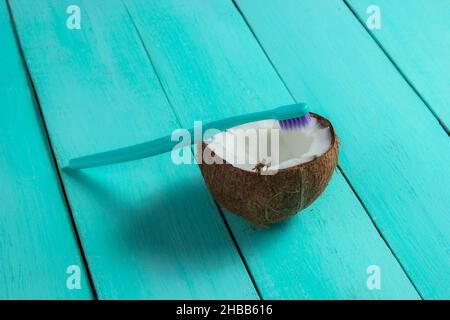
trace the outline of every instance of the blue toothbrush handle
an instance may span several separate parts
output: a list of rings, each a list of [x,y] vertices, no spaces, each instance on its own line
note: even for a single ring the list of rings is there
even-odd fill
[[[189,132],[192,139],[184,144],[177,141],[172,141],[171,136],[166,136],[147,142],[122,148],[104,152],[86,156],[70,160],[67,168],[75,170],[100,166],[124,162],[141,159],[164,153],[195,143],[200,142],[193,139],[194,135],[194,129],[190,129]],[[259,112],[261,113],[233,117],[209,123],[203,126],[202,130],[205,131],[209,129],[217,129],[221,131],[243,123],[261,120],[267,118],[267,112]]]
[[[72,159],[69,162],[68,168],[75,170],[100,166],[124,162],[145,158],[170,151],[180,142],[178,141],[172,141],[170,136],[166,136],[161,138],[147,142],[122,148],[86,156],[78,158]]]
[[[100,166],[124,162],[146,158],[163,153],[201,141],[202,137],[197,137],[194,133],[194,129],[188,129],[191,139],[181,143],[178,141],[172,141],[171,135],[154,140],[131,146],[82,157],[69,160],[68,169],[74,170]],[[304,115],[308,112],[308,108],[306,104],[295,104],[281,107],[270,110],[236,116],[209,123],[203,126],[201,130],[215,129],[222,131],[245,123],[269,119],[283,120],[286,118],[293,118]]]

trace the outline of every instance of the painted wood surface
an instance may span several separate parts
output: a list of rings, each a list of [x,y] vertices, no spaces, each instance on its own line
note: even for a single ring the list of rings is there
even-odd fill
[[[198,168],[194,165],[177,166],[172,163],[169,153],[150,159],[74,173],[64,173],[63,178],[99,298],[193,298],[220,298],[249,299],[258,298],[256,291],[220,214],[205,188]],[[39,97],[59,165],[64,166],[73,157],[145,141],[170,132],[179,125],[161,88],[122,1],[110,0],[103,7],[92,1],[75,1],[81,9],[82,30],[70,30],[66,28],[66,8],[75,2],[58,0],[42,2],[37,6],[29,6],[29,0],[11,0],[21,42]]]
[[[240,218],[226,213],[226,218],[229,223],[263,298],[305,299],[360,298],[419,298],[416,292],[340,173],[338,171],[321,199],[304,212],[282,224],[267,230],[256,230]],[[125,2],[135,23],[170,101],[183,126],[192,126],[195,120],[210,121],[235,114],[254,111],[281,104],[290,103],[292,99],[249,30],[230,1],[130,1]],[[366,285],[368,266],[376,264],[382,268],[383,282],[381,290],[369,290]]]
[[[0,53],[0,182],[1,189],[0,200],[0,299],[90,299],[92,295],[70,218],[52,161],[52,157],[40,119],[33,95],[16,41],[5,1],[0,1],[0,42],[2,46]],[[67,268],[72,265],[80,266],[81,289],[69,290],[66,283],[68,277]]]
[[[424,298],[450,298],[450,218],[450,199],[448,187],[450,183],[450,141],[429,110],[397,71],[381,50],[343,2],[326,0],[306,1],[286,0],[282,2],[241,0],[238,4],[284,81],[297,99],[307,101],[320,113],[328,117],[334,123],[341,138],[340,164],[379,229],[412,280]]]
[[[369,30],[406,77],[434,112],[448,131],[450,126],[450,1],[446,0],[411,0],[407,2],[399,0],[382,0],[375,3],[380,10],[381,18],[381,28]],[[365,26],[368,18],[367,8],[375,2],[368,0],[349,0],[347,2]]]

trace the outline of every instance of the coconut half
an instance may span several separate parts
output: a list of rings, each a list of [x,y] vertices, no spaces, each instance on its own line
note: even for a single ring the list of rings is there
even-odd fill
[[[197,157],[202,156],[198,161],[206,184],[216,201],[226,209],[249,220],[259,226],[265,226],[282,221],[309,206],[323,191],[331,178],[338,161],[338,139],[330,122],[317,114],[311,114],[312,120],[308,127],[292,130],[281,130],[277,120],[269,120],[250,123],[236,127],[215,135],[209,140],[200,142],[197,147]]]

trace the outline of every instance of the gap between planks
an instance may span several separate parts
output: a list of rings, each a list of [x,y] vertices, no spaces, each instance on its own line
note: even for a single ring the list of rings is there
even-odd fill
[[[10,4],[10,0],[5,0],[7,5],[8,13],[10,19],[14,34],[20,53],[20,59],[22,60],[26,74],[27,81],[28,81],[32,90],[32,96],[35,100],[39,117],[41,127],[44,133],[51,155],[52,163],[57,174],[58,180],[58,185],[60,186],[64,198],[64,202],[68,210],[72,227],[87,275],[90,290],[95,300],[99,300],[87,259],[83,248],[81,240],[67,194],[65,186],[61,175],[60,168],[57,161],[53,146],[44,117],[38,95],[28,64],[26,60],[18,34],[17,28],[12,10]]]
[[[124,1],[122,0],[122,3],[132,24],[134,29],[138,36],[140,43],[143,48],[146,55],[151,65],[159,84],[164,95],[172,111],[179,126],[182,127],[182,123],[180,119],[166,90],[161,80],[160,74],[158,72],[154,64],[153,58],[151,56],[143,40],[142,35],[137,26],[132,16],[129,11],[128,7]],[[248,274],[251,281],[260,300],[264,300],[255,280],[253,275],[239,246],[231,229],[228,222],[225,218],[223,211],[218,203],[212,198],[220,215],[223,221],[233,243],[240,257],[245,269]],[[193,156],[195,156],[192,147],[191,152]]]
[[[357,192],[347,176],[344,171],[338,163],[337,167],[355,196],[361,205],[368,216],[374,227],[376,228],[377,232],[402,269],[408,279],[422,300],[424,299],[422,295],[414,283],[397,256],[381,232],[379,228],[373,219],[368,209]],[[270,64],[273,68],[291,97],[296,103],[296,100],[286,82],[274,64],[267,51],[262,44],[248,20],[244,14],[235,0],[230,0],[242,18],[255,39],[266,57]],[[394,66],[398,69],[394,63]]]
[[[376,43],[381,50],[390,62],[395,68],[402,77],[428,109],[434,117],[445,132],[450,136],[450,131],[445,124],[439,117],[425,98],[417,89],[406,75],[394,60],[393,58],[380,42],[367,27],[363,20],[359,16],[353,8],[348,2],[348,0],[342,0],[343,2],[355,18],[367,32],[375,43]]]

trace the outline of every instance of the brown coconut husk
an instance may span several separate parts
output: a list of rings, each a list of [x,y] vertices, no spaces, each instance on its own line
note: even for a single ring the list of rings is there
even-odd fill
[[[325,189],[331,178],[338,161],[338,154],[339,142],[331,123],[326,119],[316,114],[311,113],[319,122],[322,126],[330,128],[332,139],[330,148],[322,155],[308,162],[280,170],[275,175],[263,175],[257,166],[255,172],[246,171],[235,167],[221,159],[222,163],[207,164],[203,161],[199,164],[205,183],[216,201],[227,210],[247,219],[257,226],[268,226],[282,221],[306,208],[316,200]],[[208,146],[206,142],[202,141],[197,146],[197,151],[203,153]],[[214,154],[211,150],[206,151]]]

